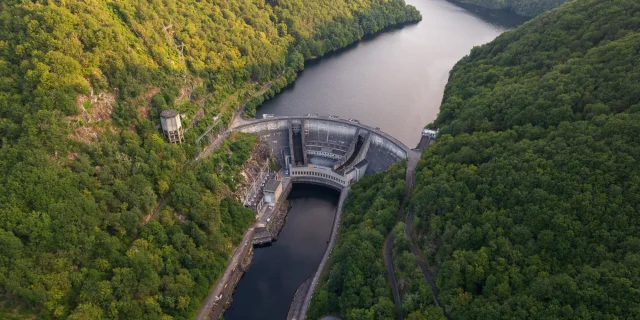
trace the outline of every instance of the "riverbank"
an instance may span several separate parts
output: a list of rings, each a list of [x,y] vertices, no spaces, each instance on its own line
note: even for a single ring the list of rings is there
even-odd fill
[[[531,19],[531,17],[522,15],[509,8],[495,8],[485,7],[474,3],[455,0],[445,0],[463,9],[464,9],[474,15],[486,20],[497,20],[501,21],[501,24],[507,27],[513,28],[522,24]]]
[[[382,253],[385,236],[393,226],[405,189],[406,165],[404,161],[390,166],[386,172],[381,172],[366,176],[351,186],[348,197],[345,202],[342,216],[335,245],[326,264],[319,267],[316,277],[317,289],[311,288],[307,298],[312,302],[303,306],[308,309],[302,310],[301,315],[307,315],[309,319],[318,319],[328,314],[343,316],[357,314],[374,314],[375,318],[395,318],[394,305],[388,285]],[[330,278],[331,285],[327,285]]]
[[[493,11],[500,15],[501,10],[503,12],[516,14],[527,19],[530,19],[546,11],[553,9],[562,4],[570,0],[551,0],[509,1],[479,0],[446,0],[460,6],[467,8],[480,9],[489,12]]]
[[[288,199],[291,203],[291,209],[287,215],[287,222],[275,241],[271,245],[255,248],[252,266],[244,275],[233,294],[233,304],[224,314],[224,318],[228,320],[248,320],[252,319],[281,320],[286,318],[297,290],[303,282],[313,276],[321,260],[330,238],[331,227],[335,219],[339,197],[339,193],[332,189],[313,185],[301,184],[294,187]],[[306,294],[306,290],[301,290],[303,299]]]
[[[338,55],[353,48],[363,41],[368,41],[372,40],[376,37],[388,32],[399,30],[405,27],[416,24],[423,20],[421,15],[416,18],[386,26],[380,30],[372,33],[366,33],[341,47],[333,48],[319,56],[313,56],[305,60],[303,64],[300,68],[289,68],[282,73],[282,75],[270,82],[269,88],[259,95],[256,95],[245,104],[242,116],[246,119],[255,117],[258,109],[262,104],[277,96],[283,90],[290,89],[294,84],[299,74],[303,72],[305,67],[316,64],[325,59]]]
[[[221,278],[217,281],[210,294],[205,301],[196,318],[198,320],[215,319],[219,319],[232,302],[232,295],[238,283],[251,264],[254,252],[253,247],[257,232],[262,228],[268,228],[272,217],[277,213],[281,220],[287,219],[283,215],[281,207],[287,207],[288,201],[286,200],[291,188],[291,183],[289,179],[285,177],[283,192],[276,205],[271,208],[267,208],[264,214],[258,218],[254,225],[247,230],[243,237],[241,242],[234,250],[231,258]],[[278,226],[270,227],[275,234],[279,233],[284,223],[280,223]],[[286,217],[286,209],[284,214]]]
[[[341,192],[336,214],[331,233],[331,238],[316,272],[313,277],[306,294],[299,313],[300,319],[306,319],[308,310],[311,300],[325,268],[325,266],[329,257],[332,252],[340,226],[340,218],[341,220],[345,200],[349,192],[349,188],[344,188]]]
[[[306,298],[306,296],[309,291],[313,277],[310,278],[303,282],[298,288],[291,303],[288,314],[286,320],[297,320],[302,319],[306,316],[301,315],[302,306]]]

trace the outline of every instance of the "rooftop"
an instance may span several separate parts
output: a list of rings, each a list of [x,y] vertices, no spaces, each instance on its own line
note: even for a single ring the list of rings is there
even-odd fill
[[[174,117],[178,115],[178,113],[177,111],[173,109],[168,109],[170,110],[166,110],[162,111],[161,116],[161,117],[168,118]]]
[[[278,180],[272,179],[268,181],[264,188],[264,192],[267,192],[274,193],[280,185],[281,182]]]

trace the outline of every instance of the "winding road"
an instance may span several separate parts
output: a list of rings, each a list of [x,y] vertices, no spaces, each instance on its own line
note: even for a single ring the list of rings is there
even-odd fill
[[[395,272],[393,264],[391,247],[392,249],[394,239],[394,235],[391,233],[387,238],[384,244],[383,250],[384,262],[385,262],[392,286],[392,292],[395,304],[396,314],[396,318],[399,320],[403,319],[403,315],[401,299],[399,293],[397,285],[397,280],[395,276]]]
[[[410,249],[412,253],[416,258],[419,267],[426,281],[431,288],[433,298],[435,306],[441,307],[440,303],[438,299],[438,294],[437,289],[428,268],[427,264],[421,257],[420,251],[416,246],[411,235],[412,226],[413,220],[413,213],[409,212],[406,219],[405,230],[405,236],[409,241],[410,245]]]
[[[409,240],[411,252],[415,257],[422,274],[431,289],[433,298],[433,302],[436,306],[441,307],[438,297],[438,292],[428,267],[428,263],[421,258],[421,253],[415,244],[411,235],[412,226],[414,214],[409,211],[406,217],[404,235]],[[403,320],[402,307],[402,302],[400,298],[396,280],[392,257],[392,249],[394,236],[391,231],[386,239],[384,249],[384,259],[392,286],[392,290],[396,306],[397,320]],[[406,186],[405,195],[400,206],[397,218],[397,221],[401,221],[407,201],[410,195],[413,185],[415,168],[419,159],[421,154],[417,152],[412,152],[408,158],[407,165]]]

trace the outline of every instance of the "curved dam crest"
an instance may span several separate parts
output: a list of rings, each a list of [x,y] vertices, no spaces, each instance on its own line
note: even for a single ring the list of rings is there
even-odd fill
[[[409,154],[415,152],[396,138],[378,129],[365,125],[354,119],[345,120],[334,116],[324,116],[308,115],[306,116],[291,116],[273,117],[257,120],[249,120],[237,119],[232,127],[234,131],[256,134],[269,145],[281,166],[288,169],[294,182],[299,178],[294,174],[302,170],[309,173],[320,170],[324,170],[326,174],[316,177],[328,179],[328,186],[335,188],[335,180],[330,178],[337,173],[346,177],[337,188],[347,187],[366,174],[384,171],[388,167],[394,163],[408,158]],[[359,163],[361,169],[366,163],[366,169],[357,174],[349,175],[352,168],[358,168]]]

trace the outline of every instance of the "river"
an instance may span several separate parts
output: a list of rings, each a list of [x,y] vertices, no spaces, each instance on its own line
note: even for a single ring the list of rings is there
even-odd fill
[[[323,254],[330,237],[331,228],[336,211],[339,195],[337,191],[324,187],[309,185],[295,185],[288,198],[292,206],[289,212],[286,224],[279,236],[278,240],[270,246],[255,249],[252,264],[239,283],[234,293],[232,306],[224,313],[224,318],[228,320],[273,319],[281,320],[286,319],[290,303],[298,286],[315,272]]]
[[[454,64],[475,46],[488,42],[511,27],[523,23],[523,19],[505,12],[486,11],[467,6],[463,8],[442,0],[408,0],[422,13],[423,19],[420,23],[389,31],[362,41],[348,48],[309,63],[294,84],[258,109],[258,117],[266,113],[278,115],[303,115],[309,113],[338,115],[343,118],[355,118],[368,125],[381,128],[411,147],[419,141],[421,129],[436,118],[449,72]],[[315,271],[328,242],[338,197],[337,193],[319,187],[295,186],[290,196],[292,204],[288,220],[277,242],[269,247],[256,249],[253,264],[240,282],[234,294],[232,305],[223,316],[226,320],[285,319],[290,302],[298,286]]]

